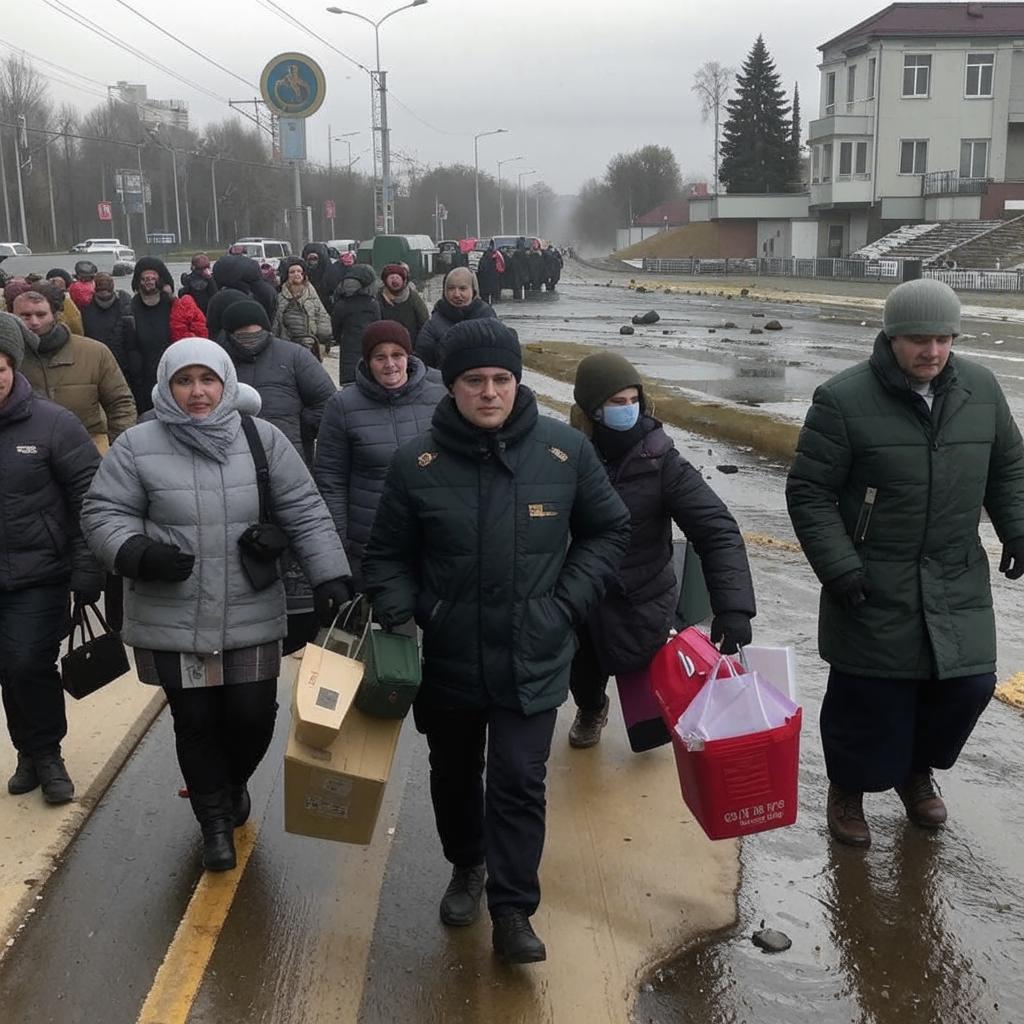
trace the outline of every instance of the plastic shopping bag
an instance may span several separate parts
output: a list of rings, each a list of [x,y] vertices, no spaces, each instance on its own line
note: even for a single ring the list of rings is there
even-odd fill
[[[756,671],[738,674],[733,661],[723,658],[723,662],[728,666],[728,674],[718,677],[719,666],[711,673],[711,677],[680,717],[675,730],[690,750],[702,750],[707,740],[728,739],[780,727],[799,710],[797,705]]]

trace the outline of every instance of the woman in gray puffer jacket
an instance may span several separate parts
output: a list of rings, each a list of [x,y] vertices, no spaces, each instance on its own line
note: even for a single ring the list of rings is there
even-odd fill
[[[238,538],[261,518],[255,459],[237,410],[238,388],[234,367],[222,347],[207,339],[183,339],[166,350],[157,369],[156,419],[122,433],[101,464],[82,508],[82,530],[90,547],[105,567],[127,578],[123,637],[134,649],[139,680],[164,687],[173,716],[179,762],[204,839],[203,863],[208,870],[226,870],[236,865],[232,830],[249,815],[248,780],[270,745],[276,710],[276,682],[286,628],[284,587],[279,578],[256,590],[243,566]],[[327,510],[299,454],[279,429],[262,420],[251,420],[268,462],[269,518],[280,527],[314,587],[318,612],[327,622],[351,597],[348,565]]]
[[[399,446],[428,430],[436,405],[447,392],[437,371],[428,369],[421,360],[411,354],[411,339],[405,327],[396,321],[384,320],[369,325],[362,339],[363,358],[357,365],[355,384],[336,393],[327,404],[321,424],[314,471],[315,479],[330,511],[352,567],[354,583],[359,590],[361,556],[369,538],[392,456]]]
[[[324,352],[329,349],[332,338],[332,330],[330,318],[314,287],[307,278],[307,268],[305,262],[297,257],[288,257],[285,262],[285,278],[282,283],[271,328],[273,335],[301,345],[322,362]]]

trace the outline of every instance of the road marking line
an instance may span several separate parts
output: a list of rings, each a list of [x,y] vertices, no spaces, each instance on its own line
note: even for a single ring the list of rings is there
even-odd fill
[[[225,872],[204,871],[155,977],[148,995],[139,1015],[137,1024],[185,1024],[201,985],[221,931],[225,923],[258,835],[258,827],[251,821],[234,832],[237,865],[234,870]]]

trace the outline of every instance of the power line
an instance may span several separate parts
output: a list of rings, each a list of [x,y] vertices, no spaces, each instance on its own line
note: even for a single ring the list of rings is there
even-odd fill
[[[139,59],[190,88],[224,104],[230,106],[228,99],[192,81],[122,40],[93,24],[70,8],[60,6],[52,0],[42,0],[48,7],[120,49],[126,50]]]
[[[205,61],[253,90],[257,88],[253,83],[245,79],[210,57],[190,45],[140,12],[125,0],[116,0],[116,2],[140,19]]]

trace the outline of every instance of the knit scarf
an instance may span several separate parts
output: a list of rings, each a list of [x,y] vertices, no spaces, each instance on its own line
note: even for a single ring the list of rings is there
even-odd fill
[[[70,339],[70,333],[65,325],[58,322],[50,331],[45,334],[37,336],[33,334],[31,337],[36,340],[32,346],[39,355],[52,355],[64,346]]]
[[[407,282],[402,289],[396,293],[391,292],[387,287],[383,288],[380,293],[380,298],[389,305],[394,306],[401,304],[408,300],[410,293],[410,287]]]

